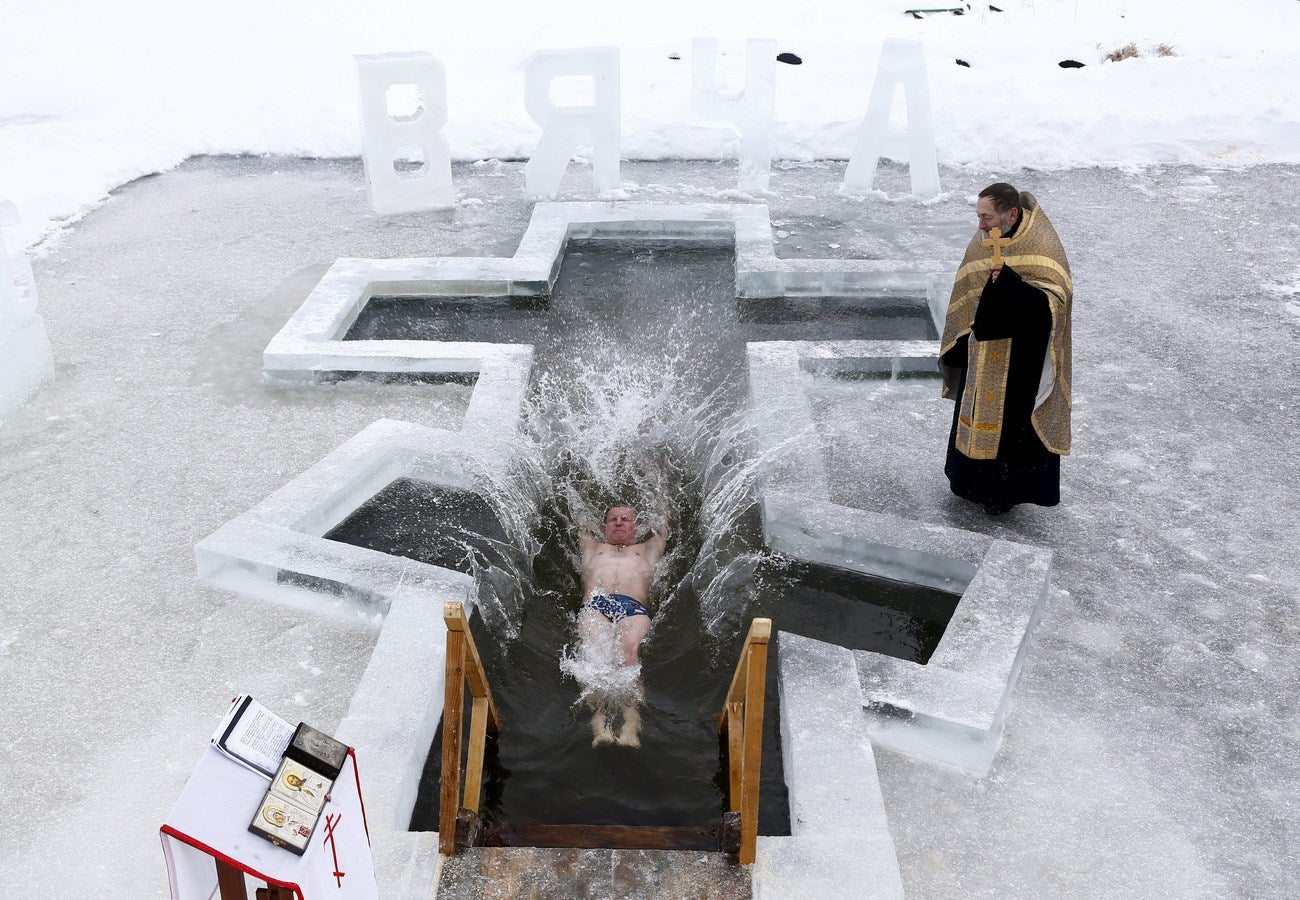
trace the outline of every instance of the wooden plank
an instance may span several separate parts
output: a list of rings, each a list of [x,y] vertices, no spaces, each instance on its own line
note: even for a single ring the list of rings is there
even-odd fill
[[[456,852],[455,835],[455,821],[458,808],[463,710],[464,674],[464,633],[449,626],[447,640],[443,727],[442,766],[440,790],[439,846],[440,853],[452,855]]]
[[[444,620],[450,633],[453,629],[463,634],[466,640],[467,651],[466,674],[470,684],[471,695],[476,699],[486,698],[490,715],[488,725],[493,734],[498,732],[500,723],[496,708],[486,676],[486,672],[472,635],[461,602],[449,601],[444,604]]]
[[[724,702],[723,709],[719,717],[719,731],[725,730],[728,726],[728,720],[727,711],[731,704],[739,702],[744,698],[735,696],[736,692],[736,684],[743,683],[745,666],[747,658],[746,645],[742,649],[739,661],[733,673],[733,678]]]
[[[469,680],[472,695],[477,699],[485,699],[489,716],[487,720],[488,725],[494,734],[498,732],[500,724],[496,706],[486,677],[486,673],[471,633],[466,630],[467,644],[467,651],[470,663],[467,667],[467,676]]]
[[[466,766],[463,807],[475,812],[479,810],[486,735],[486,729],[489,713],[488,699],[474,698],[472,706],[468,755]]]
[[[741,814],[741,847],[739,855],[739,864],[746,865],[755,862],[762,747],[762,731],[767,659],[767,640],[749,645],[744,716],[744,754]]]
[[[720,836],[716,830],[687,827],[599,825],[507,824],[494,829],[488,837],[487,846],[652,850],[691,850],[716,851],[720,850]]]
[[[761,644],[765,651],[770,638],[771,628],[771,619],[759,617],[752,620],[743,645],[739,660],[727,693],[724,704],[742,700],[747,678],[747,667],[750,656],[748,650],[752,645]],[[726,709],[719,717],[719,731],[724,727]]]
[[[728,800],[730,811],[740,811],[742,802],[743,766],[743,748],[744,730],[743,706],[739,701],[726,704],[728,753],[729,785]]]
[[[243,872],[222,860],[214,858],[217,873],[218,893],[220,900],[248,900],[247,890]]]

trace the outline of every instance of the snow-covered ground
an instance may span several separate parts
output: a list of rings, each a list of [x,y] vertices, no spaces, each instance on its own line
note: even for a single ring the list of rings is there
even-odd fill
[[[1299,166],[1227,170],[1013,172],[1048,208],[1069,249],[1078,286],[1075,319],[1076,452],[1063,464],[1063,506],[992,519],[949,495],[941,471],[947,405],[932,393],[865,396],[853,383],[814,390],[839,502],[998,534],[1055,550],[1055,593],[1035,634],[993,774],[978,781],[878,753],[887,810],[909,896],[1288,896],[1297,891],[1292,849],[1300,835],[1296,622],[1299,465],[1287,442],[1300,426],[1288,389],[1300,375],[1293,350],[1300,324],[1286,309],[1300,282]],[[329,729],[343,717],[376,633],[196,584],[192,546],[381,416],[455,428],[469,399],[464,386],[271,389],[259,383],[260,351],[334,257],[511,253],[531,208],[516,192],[522,164],[456,167],[469,203],[450,221],[381,220],[367,213],[359,161],[201,159],[126,187],[52,248],[37,264],[57,377],[0,435],[0,697],[1,896],[16,896],[43,873],[58,872],[57,897],[164,897],[165,879],[157,833],[230,695],[247,689],[276,709]],[[785,166],[774,175],[771,205],[782,255],[959,257],[973,220],[967,197],[993,175],[944,168],[953,192],[933,205],[834,195],[843,164]],[[730,185],[735,167],[710,163],[632,163],[640,200],[680,201]],[[907,178],[893,168],[884,183],[899,192]],[[892,465],[881,459],[908,434]]]
[[[102,200],[111,189],[141,175],[169,169],[192,155],[236,153],[344,157],[360,154],[354,54],[423,49],[440,57],[447,69],[449,116],[446,132],[454,159],[525,158],[540,133],[523,108],[523,62],[536,50],[614,44],[621,52],[622,155],[630,160],[734,157],[737,142],[732,130],[692,118],[690,107],[691,38],[720,36],[719,79],[726,90],[742,87],[744,38],[772,38],[804,64],[777,66],[776,155],[786,159],[847,158],[866,107],[881,44],[888,37],[925,42],[940,164],[1045,168],[1186,163],[1226,166],[1300,161],[1300,5],[1293,0],[1256,0],[1243,4],[1198,0],[1010,0],[973,4],[968,14],[911,18],[902,9],[946,5],[902,0],[824,0],[804,5],[775,0],[665,0],[638,7],[585,0],[562,4],[510,3],[508,8],[386,0],[284,0],[280,2],[139,0],[113,4],[46,0],[0,6],[0,198],[16,201],[26,222],[7,237],[11,245],[30,246]],[[1114,63],[1103,59],[1131,43],[1140,56]],[[1069,58],[1085,68],[1059,68]]]
[[[836,500],[997,531],[1057,550],[1056,596],[1036,634],[993,776],[972,782],[881,753],[881,775],[905,884],[912,896],[1283,896],[1296,894],[1298,680],[1297,461],[1288,444],[1300,428],[1294,402],[1300,261],[1299,3],[1003,1],[961,17],[903,18],[901,3],[735,4],[726,10],[669,1],[613,18],[597,3],[490,13],[341,2],[108,5],[59,1],[0,8],[0,197],[16,200],[27,222],[5,240],[42,249],[36,268],[57,378],[0,435],[0,896],[17,896],[42,883],[57,897],[164,897],[166,885],[157,831],[230,694],[248,689],[279,710],[327,728],[340,719],[375,639],[372,630],[309,617],[195,584],[192,545],[381,416],[452,427],[469,399],[465,387],[268,390],[257,380],[261,349],[334,257],[510,254],[528,218],[521,164],[456,167],[456,218],[379,220],[368,214],[357,160],[201,160],[128,186],[96,210],[111,189],[204,152],[352,157],[358,153],[353,53],[428,48],[448,65],[452,153],[459,159],[526,156],[537,134],[523,109],[521,63],[532,50],[615,42],[623,51],[624,157],[730,156],[735,137],[689,116],[690,37],[774,37],[805,65],[778,67],[778,157],[847,156],[884,37],[919,37],[927,43],[945,196],[925,208],[900,199],[906,179],[887,172],[888,197],[839,198],[836,164],[778,165],[769,199],[785,256],[958,255],[972,224],[967,196],[1003,174],[1037,193],[1065,239],[1076,272],[1076,454],[1064,463],[1064,506],[982,525],[946,500],[939,470],[911,459],[877,487],[846,478]],[[733,165],[626,163],[637,200],[700,199],[734,186]],[[880,464],[844,425],[861,401],[832,391],[817,398],[841,470]],[[937,402],[884,398],[931,440]],[[1103,53],[1133,41],[1144,56],[1103,65]],[[583,199],[590,182],[580,170],[565,185]]]

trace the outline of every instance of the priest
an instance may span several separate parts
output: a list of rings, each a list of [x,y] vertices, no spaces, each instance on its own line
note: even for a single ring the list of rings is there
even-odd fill
[[[983,506],[989,515],[999,515],[1024,502],[1051,507],[1059,503],[1060,457],[1070,452],[1072,279],[1066,255],[1056,232],[1032,194],[1018,191],[1008,183],[995,183],[980,192],[977,201],[978,232],[972,238],[956,276],[946,318],[939,359],[944,397],[956,400],[945,468],[953,493]]]

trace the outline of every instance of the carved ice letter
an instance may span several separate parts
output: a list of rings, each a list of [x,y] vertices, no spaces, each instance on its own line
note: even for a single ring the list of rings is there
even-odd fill
[[[593,178],[596,192],[614,191],[619,188],[620,112],[619,56],[617,47],[535,52],[526,62],[525,108],[542,130],[542,134],[525,168],[526,192],[532,198],[552,198],[557,195],[561,180],[576,150],[585,144],[593,148]],[[552,96],[553,82],[561,78],[591,80],[590,102],[581,104],[557,104]]]
[[[932,197],[940,192],[934,130],[923,48],[921,42],[891,39],[884,42],[876,77],[856,145],[845,172],[843,187],[851,192],[871,190],[879,158],[885,156],[908,163],[913,194],[918,197]],[[907,115],[906,140],[887,133],[895,92],[900,85],[903,89]]]
[[[364,163],[370,207],[381,216],[454,206],[449,145],[441,130],[447,121],[445,67],[431,54],[420,52],[356,55],[360,87]],[[390,100],[405,101],[408,111],[390,111]],[[412,159],[420,161],[418,168],[410,168]]]
[[[692,43],[692,107],[696,117],[727,122],[740,129],[741,139],[738,188],[744,191],[766,191],[769,186],[774,113],[776,44],[774,40],[747,40],[745,67],[745,87],[739,95],[723,96],[716,88],[717,40],[712,38],[695,38]]]

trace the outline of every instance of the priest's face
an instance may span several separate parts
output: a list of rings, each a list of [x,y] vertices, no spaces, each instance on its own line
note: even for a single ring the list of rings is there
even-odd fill
[[[1019,210],[1013,206],[1003,213],[998,213],[991,197],[979,197],[977,203],[976,210],[979,229],[987,235],[994,227],[998,227],[1003,235],[1007,234],[1019,219]]]

